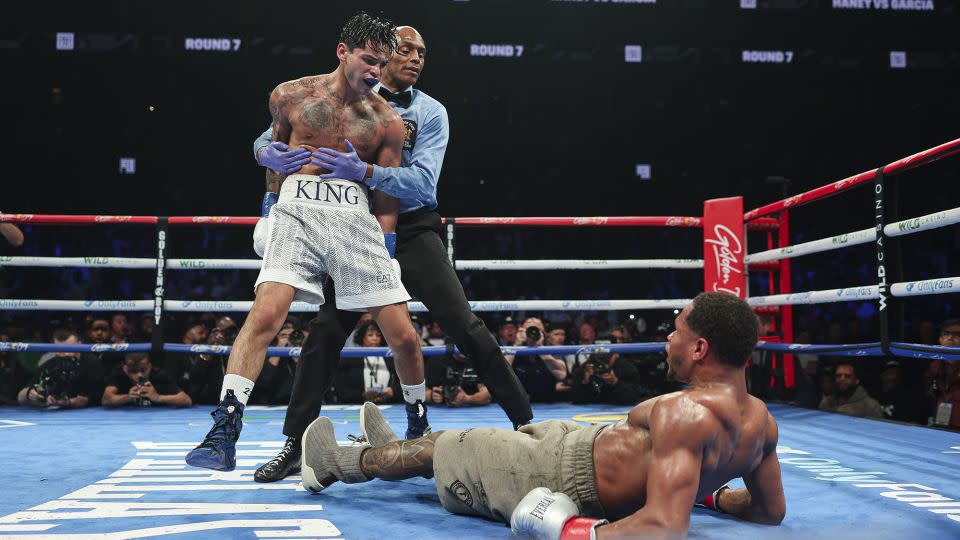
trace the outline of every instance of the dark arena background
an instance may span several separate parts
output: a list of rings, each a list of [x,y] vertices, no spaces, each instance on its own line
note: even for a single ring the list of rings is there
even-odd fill
[[[219,216],[258,217],[266,179],[254,156],[254,140],[271,124],[267,97],[280,82],[336,70],[338,34],[345,20],[360,9],[418,29],[428,50],[417,88],[444,104],[451,132],[439,178],[437,213],[448,219],[442,234],[470,305],[504,347],[514,347],[508,328],[534,316],[566,334],[555,353],[569,358],[565,392],[580,383],[583,360],[631,365],[635,393],[586,397],[560,392],[534,403],[534,418],[606,423],[622,420],[634,403],[681,387],[667,378],[663,345],[681,307],[705,288],[705,200],[742,196],[746,296],[761,317],[764,342],[748,363],[748,391],[767,402],[781,429],[778,448],[789,513],[780,528],[764,527],[696,508],[691,519],[689,538],[895,538],[960,535],[960,145],[960,0],[453,0],[273,3],[237,2],[14,2],[0,8],[0,154],[3,163],[0,226],[17,225],[24,242],[0,242],[0,537],[139,538],[156,536],[246,538],[512,537],[508,526],[444,511],[430,479],[338,486],[313,497],[301,487],[299,473],[275,483],[254,483],[253,473],[281,449],[283,421],[301,343],[281,338],[248,406],[235,472],[187,468],[182,459],[208,427],[231,341],[209,338],[226,315],[242,326],[260,264],[251,247],[251,220],[217,223]],[[99,401],[126,351],[143,350],[184,390],[202,352],[219,366],[212,400],[192,394],[192,407],[104,409]],[[27,407],[17,393],[44,380],[49,345],[62,328],[73,333],[99,363],[88,407]],[[430,406],[432,430],[511,426],[497,404],[466,408],[445,403]],[[851,361],[861,390],[878,402],[876,415],[835,408],[838,372]],[[337,382],[324,401],[342,445],[359,432],[359,401],[337,396]],[[426,311],[413,308],[427,346],[428,387],[431,361],[453,361],[453,341]],[[215,217],[160,226],[126,217]],[[404,424],[400,398],[382,406],[395,430]],[[304,307],[290,321],[301,342],[312,312]],[[112,326],[103,339],[91,338],[94,325],[105,320]],[[559,225],[519,220],[531,217],[573,218]],[[655,225],[611,217],[664,216]],[[219,270],[208,261],[246,259]],[[354,351],[341,365],[372,354]]]

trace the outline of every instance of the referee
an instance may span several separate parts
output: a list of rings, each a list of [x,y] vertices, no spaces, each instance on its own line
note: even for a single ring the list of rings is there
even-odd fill
[[[366,164],[364,177],[347,171],[363,171],[365,167],[356,167],[357,155],[340,153],[335,161],[351,163],[351,167],[331,171],[336,177],[364,182],[371,190],[379,190],[400,200],[396,256],[401,268],[401,280],[410,293],[425,304],[432,316],[472,361],[479,376],[516,428],[532,420],[532,413],[527,396],[483,321],[473,314],[441,239],[442,221],[437,211],[437,184],[449,136],[449,127],[446,110],[440,102],[414,88],[424,66],[426,49],[422,36],[412,27],[402,26],[397,28],[398,46],[375,89],[400,114],[406,129],[401,168],[388,168]],[[259,468],[253,477],[260,482],[278,481],[300,469],[301,436],[308,425],[318,417],[324,395],[333,380],[346,337],[353,330],[361,313],[336,310],[332,280],[327,279],[324,292],[327,301],[309,324],[310,334],[303,346],[283,429],[287,439],[279,455]],[[279,186],[279,174],[293,174],[305,161],[303,152],[272,141],[272,132],[268,129],[253,143],[258,163],[268,169],[267,191],[276,191]]]

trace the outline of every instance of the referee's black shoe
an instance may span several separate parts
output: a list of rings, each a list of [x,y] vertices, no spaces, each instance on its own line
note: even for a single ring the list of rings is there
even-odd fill
[[[292,437],[288,437],[282,449],[277,456],[257,469],[254,475],[254,480],[258,482],[275,482],[281,480],[290,475],[300,472],[302,449],[300,440]]]

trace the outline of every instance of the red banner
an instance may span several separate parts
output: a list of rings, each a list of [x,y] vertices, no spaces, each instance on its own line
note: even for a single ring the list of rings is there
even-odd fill
[[[744,258],[746,254],[746,247],[744,229],[743,204],[741,197],[707,200],[704,204],[703,222],[704,234],[704,291],[721,291],[733,294],[741,298],[746,298],[745,271]]]

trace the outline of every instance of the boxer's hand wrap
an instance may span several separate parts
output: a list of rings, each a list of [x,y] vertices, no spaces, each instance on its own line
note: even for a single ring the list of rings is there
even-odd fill
[[[548,488],[540,487],[532,490],[519,502],[512,513],[510,522],[512,531],[518,536],[543,540],[557,540],[562,538],[568,522],[579,515],[579,507],[565,494],[551,492]]]
[[[724,485],[700,501],[695,504],[718,512],[725,513],[718,505],[718,503],[721,492],[731,488],[725,484]]]
[[[278,194],[273,192],[265,192],[262,202],[262,218],[258,220],[253,233],[253,245],[255,253],[262,259],[265,247],[267,232],[267,224],[265,220],[268,217],[273,206],[278,200]]]
[[[397,243],[397,237],[396,233],[384,233],[384,238],[385,246],[389,254],[390,258],[395,258],[395,255]]]

